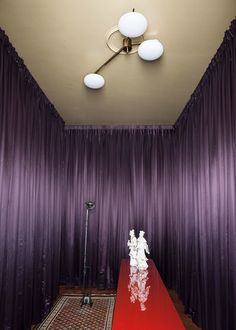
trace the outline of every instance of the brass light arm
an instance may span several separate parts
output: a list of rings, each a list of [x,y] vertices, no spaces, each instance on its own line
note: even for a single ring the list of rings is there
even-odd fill
[[[117,52],[104,63],[94,72],[96,74],[97,73],[105,66],[111,61],[124,50],[124,46],[123,46],[117,51],[119,52]]]
[[[132,43],[130,38],[124,38],[123,41],[123,46],[111,57],[97,69],[94,73],[96,74],[105,66],[111,61],[118,55],[123,51],[126,51],[124,52],[129,53],[132,49]]]
[[[138,46],[143,42],[138,42],[136,43],[132,43],[132,46]]]

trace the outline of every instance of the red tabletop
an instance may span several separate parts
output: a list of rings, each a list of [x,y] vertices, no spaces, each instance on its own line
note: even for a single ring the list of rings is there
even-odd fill
[[[135,267],[130,268],[128,259],[124,259],[121,263],[117,293],[112,326],[112,330],[164,330],[183,330],[185,329],[173,304],[157,270],[153,261],[148,259],[148,269],[143,271],[137,271]]]

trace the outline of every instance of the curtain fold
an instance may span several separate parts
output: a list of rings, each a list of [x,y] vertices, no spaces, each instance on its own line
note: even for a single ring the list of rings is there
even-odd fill
[[[13,48],[2,30],[0,30],[0,298],[0,329],[30,329],[31,322],[39,322],[48,312],[58,290],[62,208],[61,203],[61,182],[63,175],[63,129],[64,123],[38,86]]]

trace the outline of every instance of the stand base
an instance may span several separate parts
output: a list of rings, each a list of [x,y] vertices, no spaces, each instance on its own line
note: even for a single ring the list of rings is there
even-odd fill
[[[92,298],[90,293],[84,293],[82,298],[81,301],[81,307],[84,305],[90,305],[91,308],[93,304]]]

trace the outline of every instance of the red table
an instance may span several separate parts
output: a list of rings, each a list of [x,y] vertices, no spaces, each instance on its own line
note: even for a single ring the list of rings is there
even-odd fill
[[[128,259],[124,259],[121,263],[117,293],[112,326],[112,330],[171,330],[183,330],[185,329],[173,304],[157,270],[153,261],[148,259],[148,270],[139,272],[134,268],[130,268]]]

